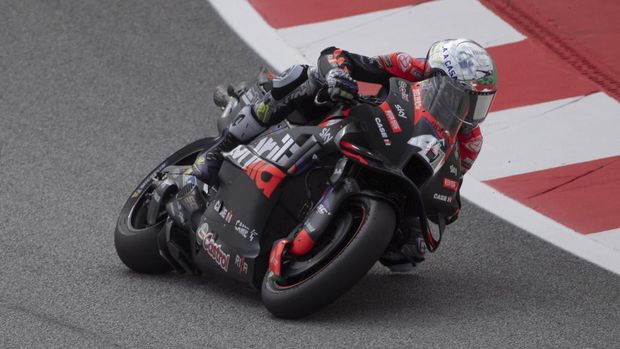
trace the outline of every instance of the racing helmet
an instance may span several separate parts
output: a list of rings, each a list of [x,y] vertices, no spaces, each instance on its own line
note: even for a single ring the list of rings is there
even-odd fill
[[[447,75],[457,81],[464,89],[469,97],[469,106],[464,118],[464,124],[474,127],[483,122],[487,115],[497,90],[498,79],[496,66],[491,56],[482,46],[472,40],[466,39],[446,39],[432,44],[427,54],[425,70],[425,76],[429,77],[439,74]]]

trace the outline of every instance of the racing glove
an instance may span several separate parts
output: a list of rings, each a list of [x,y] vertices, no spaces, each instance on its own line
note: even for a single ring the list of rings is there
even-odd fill
[[[350,102],[358,95],[358,84],[346,71],[340,68],[331,69],[326,75],[325,79],[328,95],[333,102]]]

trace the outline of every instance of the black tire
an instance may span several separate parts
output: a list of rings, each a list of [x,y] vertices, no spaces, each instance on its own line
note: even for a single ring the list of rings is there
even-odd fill
[[[361,208],[364,212],[363,217],[348,221],[349,225],[346,239],[341,242],[339,249],[323,262],[321,268],[312,272],[291,284],[282,284],[273,280],[266,275],[263,281],[262,292],[262,300],[266,308],[277,317],[286,318],[300,318],[310,314],[329,304],[347,291],[361,279],[381,256],[392,238],[395,229],[396,219],[394,210],[388,203],[367,197],[357,197],[349,200],[338,215],[344,215],[355,207]]]
[[[198,153],[209,148],[215,140],[214,138],[203,138],[185,146],[168,157],[144,178],[122,208],[117,223],[114,237],[116,252],[123,263],[132,270],[142,273],[155,274],[168,272],[173,269],[160,255],[157,240],[158,235],[165,223],[165,220],[161,220],[155,224],[150,226],[145,225],[144,219],[137,216],[144,215],[145,208],[140,204],[144,202],[144,195],[150,190],[155,172],[171,165],[191,165]]]

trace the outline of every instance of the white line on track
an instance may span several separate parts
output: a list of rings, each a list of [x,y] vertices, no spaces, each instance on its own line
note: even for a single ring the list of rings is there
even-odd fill
[[[493,189],[493,188],[466,175],[461,192],[463,196],[477,205],[540,238],[557,246],[575,255],[591,262],[605,269],[620,275],[620,253],[609,246],[590,238],[554,221],[538,212],[527,207]]]
[[[518,107],[491,113],[483,125],[484,142],[494,146],[485,148],[477,160],[469,175],[484,180],[499,178],[526,173],[620,155],[620,142],[616,141],[618,134],[617,121],[620,114],[620,103],[602,92],[589,95],[567,98],[533,105]]]
[[[477,205],[540,238],[614,273],[620,275],[620,254],[613,249],[574,231],[527,207],[507,197],[471,176],[467,176],[461,192],[464,197]],[[276,69],[281,71],[292,65],[301,63],[314,64],[305,59],[297,50],[291,47],[281,38],[276,30],[269,26],[246,0],[207,0],[238,35],[266,61]]]
[[[247,0],[207,0],[234,31],[255,51],[276,70],[281,71],[295,64],[310,64],[298,51],[290,47],[280,36],[277,31],[268,25],[265,21],[255,10]]]
[[[473,38],[483,46],[488,47],[517,42],[526,38],[476,0],[443,0],[426,2],[413,6],[406,6],[310,24],[291,27],[277,30],[284,40],[310,60],[315,60],[321,50],[330,46],[345,47],[349,51],[371,56],[379,55],[395,51],[401,51],[416,55],[424,55],[430,45],[440,38],[451,38],[462,37]]]

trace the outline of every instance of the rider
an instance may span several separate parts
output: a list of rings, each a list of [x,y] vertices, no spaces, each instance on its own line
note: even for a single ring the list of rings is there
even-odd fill
[[[466,39],[448,39],[434,43],[430,48],[425,59],[413,58],[409,54],[398,52],[375,57],[367,57],[330,46],[322,51],[316,68],[297,64],[273,79],[273,88],[258,103],[243,108],[231,125],[211,148],[199,156],[193,166],[193,174],[209,185],[215,184],[223,159],[222,152],[230,151],[238,145],[250,141],[268,127],[282,121],[289,113],[298,108],[319,108],[313,103],[319,88],[326,85],[329,98],[334,102],[350,102],[358,92],[357,80],[389,86],[389,79],[395,76],[415,83],[441,73],[460,82],[470,99],[470,108],[457,137],[463,174],[471,168],[481,149],[482,135],[478,124],[485,119],[497,88],[497,71],[493,60],[486,50],[474,41]],[[424,245],[417,233],[416,237],[404,245],[402,251],[388,251],[380,261],[394,271],[405,271],[413,266],[412,261],[423,261]],[[458,210],[448,222],[456,221]]]

